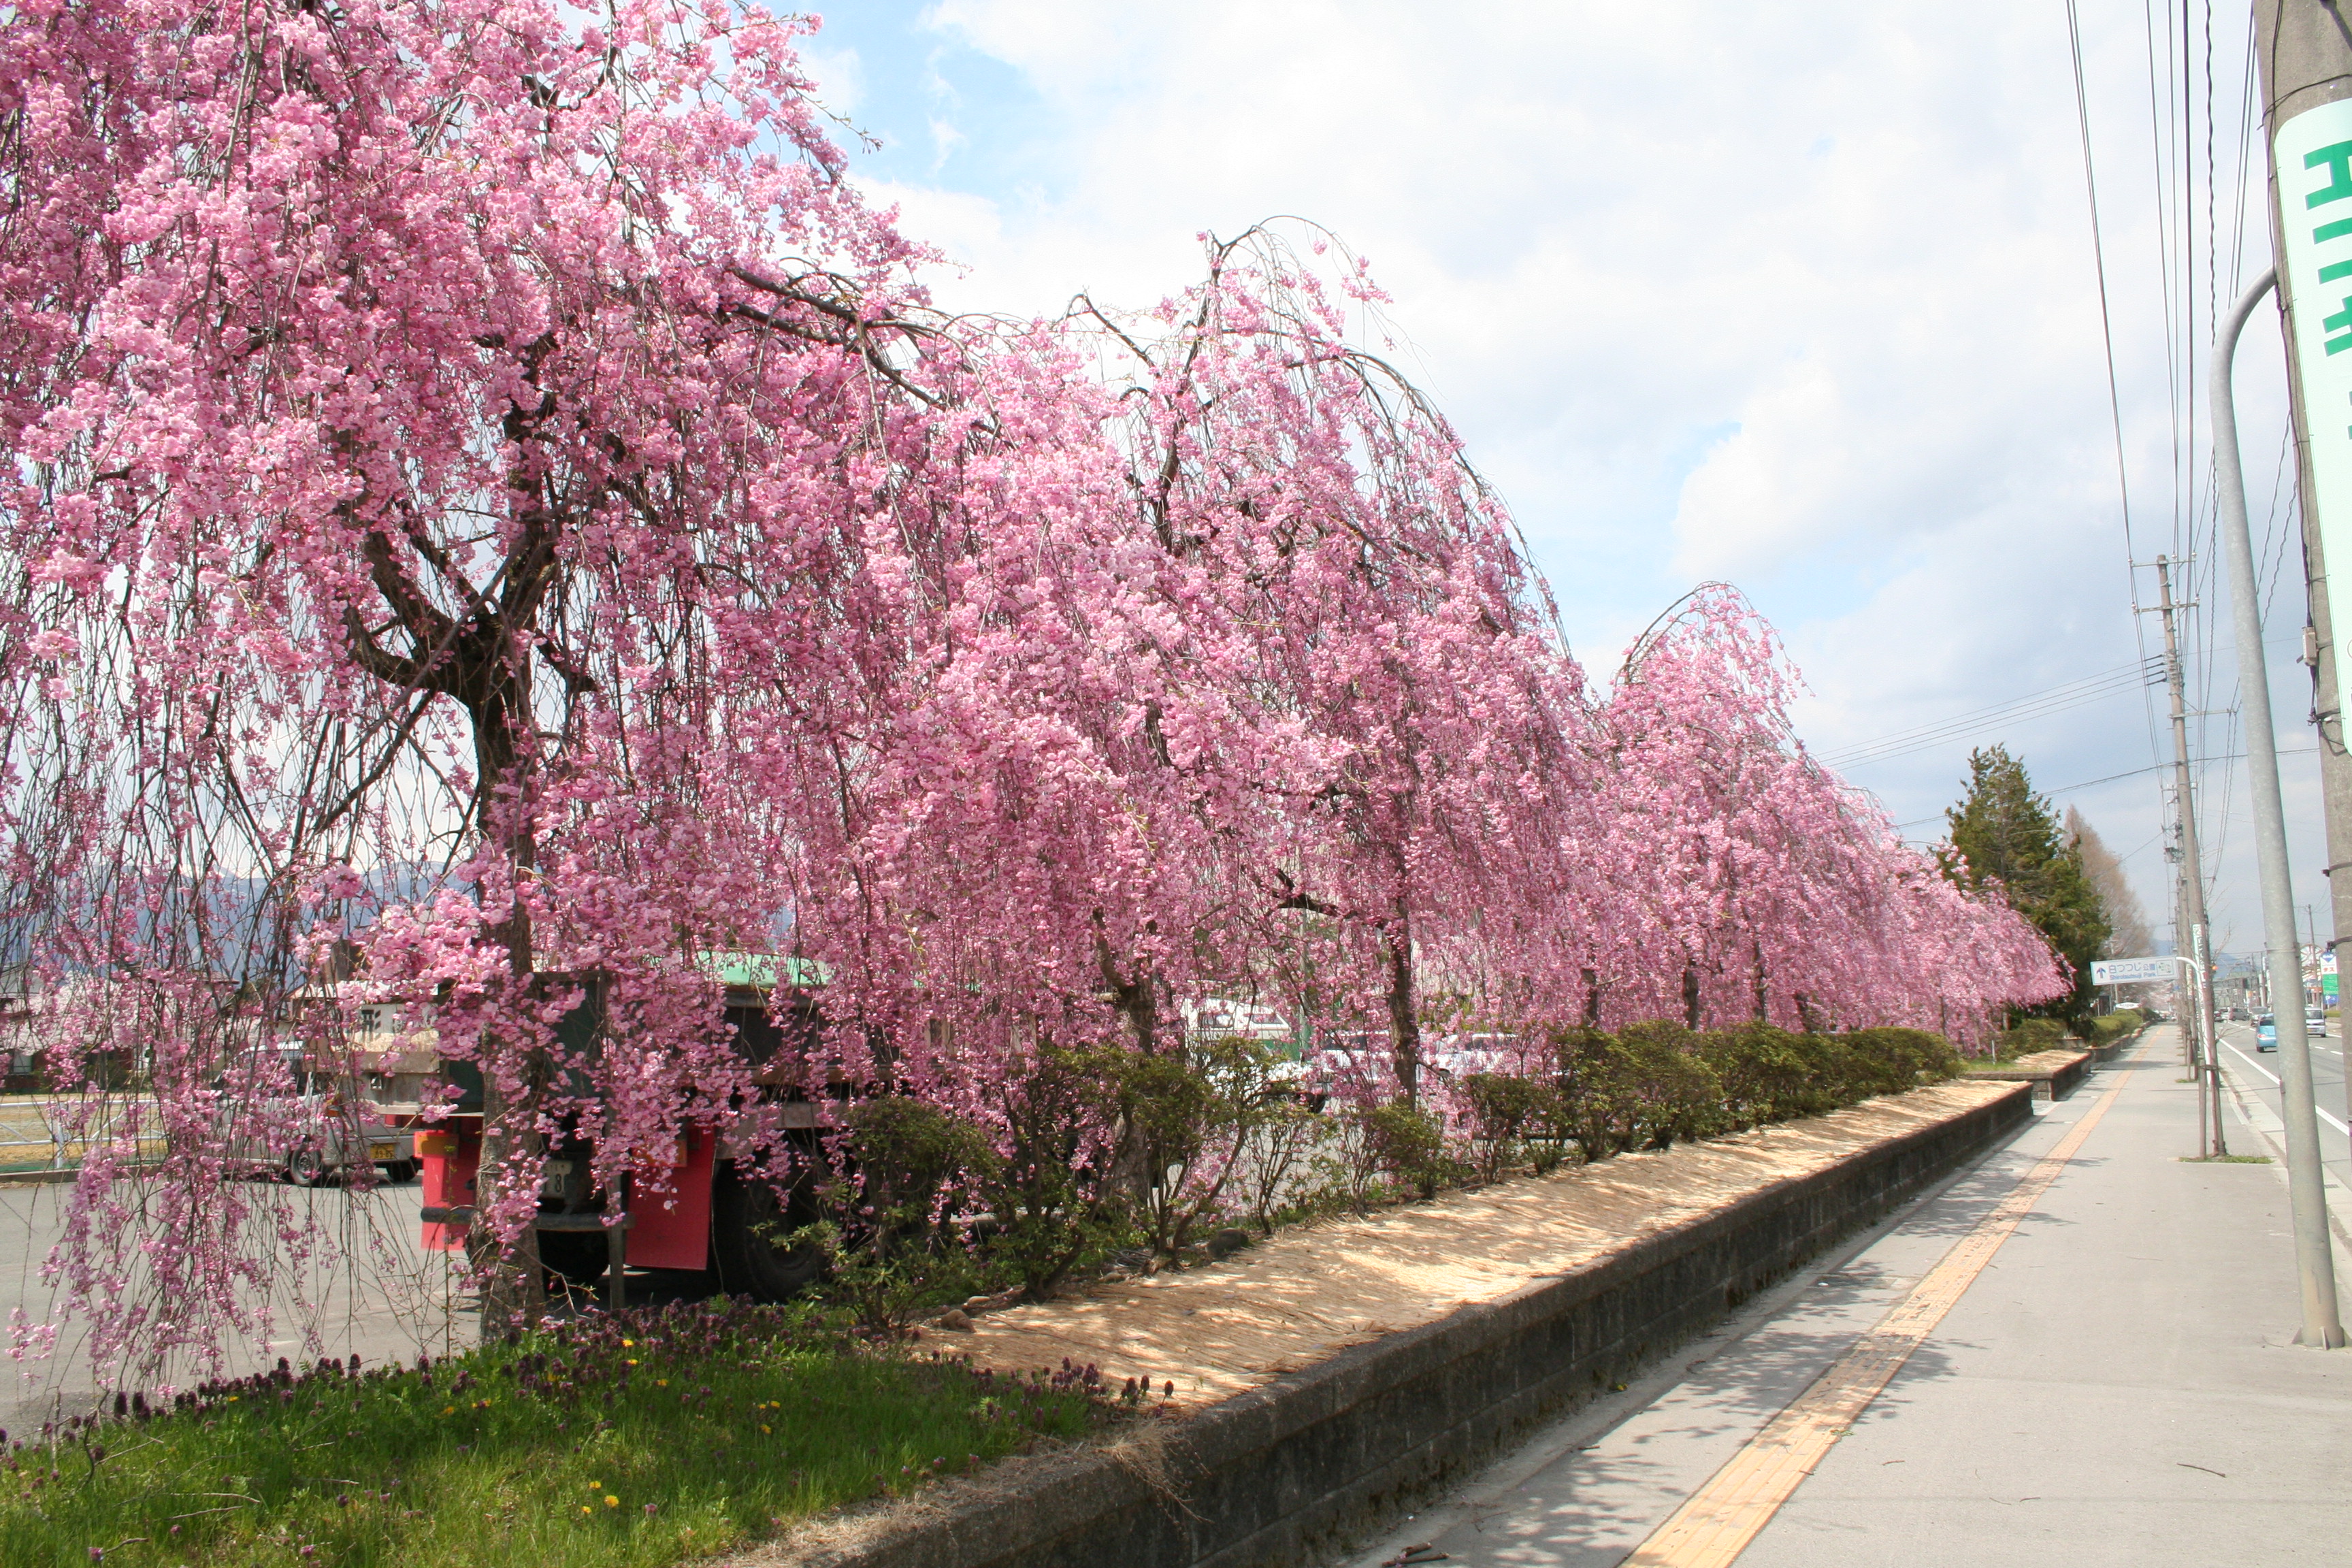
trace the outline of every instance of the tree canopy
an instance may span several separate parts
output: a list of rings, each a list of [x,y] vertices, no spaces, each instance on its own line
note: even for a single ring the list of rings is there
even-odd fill
[[[535,1310],[530,1226],[551,1129],[590,1138],[602,1185],[661,1170],[688,1126],[759,1142],[762,1100],[719,1013],[719,955],[782,950],[828,979],[809,1079],[875,1080],[1002,1122],[1004,1081],[1047,1040],[1163,1051],[1189,999],[1271,994],[1328,1030],[1385,1040],[1383,1091],[1416,1094],[1424,1027],[1538,1037],[1549,1022],[1644,1018],[1979,1028],[1989,1010],[2057,988],[2046,948],[2001,905],[1944,879],[1794,742],[1783,710],[1794,677],[1754,612],[1727,589],[1696,595],[1601,685],[1571,656],[1511,519],[1441,415],[1362,340],[1381,295],[1363,267],[1302,225],[1209,242],[1203,279],[1154,307],[1017,322],[942,315],[920,286],[929,254],[856,192],[793,53],[803,23],[745,6],[499,0],[264,0],[226,12],[192,0],[36,0],[0,16],[0,653],[2,959],[41,975],[65,1060],[136,1048],[168,1152],[145,1197],[112,1183],[124,1146],[104,1141],[83,1171],[58,1271],[98,1321],[100,1356],[205,1344],[299,1224],[282,1199],[233,1180],[247,1114],[215,1094],[223,1064],[289,1020],[308,1050],[351,1052],[348,1018],[307,988],[356,951],[355,998],[433,1007],[439,1058],[480,1073],[490,1135],[478,1210],[505,1253],[491,1316]],[[593,1042],[560,1028],[593,983],[604,1005]]]
[[[2084,870],[2098,897],[2111,929],[2101,958],[2147,956],[2154,952],[2154,937],[2146,910],[2131,886],[2121,859],[2076,808],[2069,806],[2063,818],[2063,833],[2078,849]]]
[[[1943,858],[1948,875],[1973,891],[1991,886],[2038,930],[2074,972],[2072,989],[2035,1009],[2049,1016],[2069,1017],[2088,1015],[2096,997],[2089,964],[2105,953],[2112,925],[2096,888],[2085,871],[2082,841],[2063,830],[2048,799],[2034,793],[2023,763],[2000,745],[1972,752],[1965,795],[1947,814],[1949,848]]]

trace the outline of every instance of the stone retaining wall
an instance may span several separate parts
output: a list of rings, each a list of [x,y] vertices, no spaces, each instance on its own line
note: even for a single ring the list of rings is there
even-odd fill
[[[1684,1223],[1630,1242],[1570,1272],[1361,1344],[1183,1417],[1150,1425],[1110,1444],[1012,1462],[983,1480],[942,1488],[936,1500],[898,1506],[848,1541],[828,1531],[786,1540],[743,1560],[768,1568],[1239,1568],[1289,1563],[1466,1470],[1533,1425],[1578,1404],[1693,1334],[1787,1271],[1989,1149],[2030,1119],[2032,1086],[2024,1084],[1874,1144],[1811,1174],[1768,1183]]]
[[[2025,1082],[2034,1085],[2036,1098],[2053,1101],[2072,1092],[2086,1076],[2096,1055],[2094,1050],[2076,1048],[2043,1051],[2019,1058],[2015,1062],[1997,1067],[1971,1068],[1967,1076],[1985,1080]]]

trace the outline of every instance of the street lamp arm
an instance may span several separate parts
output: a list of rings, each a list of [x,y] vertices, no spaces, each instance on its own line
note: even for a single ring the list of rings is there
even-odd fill
[[[2232,374],[2236,346],[2251,311],[2278,281],[2273,267],[2243,292],[2221,325],[2212,353],[2210,384],[2213,455],[2243,712],[2273,1019],[2281,1066],[2292,1220],[2303,1302],[2303,1343],[2331,1347],[2347,1343],[2339,1314],[2323,1191],[2312,1067],[2303,1006],[2280,1005],[2303,996],[2299,939],[2294,913],[2277,752],[2233,400]]]

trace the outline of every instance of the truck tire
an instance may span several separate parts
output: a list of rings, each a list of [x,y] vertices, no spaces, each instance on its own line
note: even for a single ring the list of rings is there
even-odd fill
[[[816,1217],[803,1190],[783,1191],[760,1179],[739,1180],[732,1163],[721,1164],[714,1179],[711,1253],[720,1289],[767,1302],[786,1300],[823,1279],[825,1268],[822,1253],[814,1247],[783,1247],[780,1237]]]

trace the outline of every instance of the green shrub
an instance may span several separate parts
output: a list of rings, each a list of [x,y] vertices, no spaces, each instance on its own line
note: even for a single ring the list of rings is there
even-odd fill
[[[1441,1123],[1429,1111],[1400,1100],[1356,1112],[1356,1130],[1373,1163],[1401,1184],[1426,1200],[1444,1186],[1459,1184],[1467,1169],[1447,1151]]]
[[[1118,1166],[1118,1094],[1129,1053],[1115,1047],[1067,1049],[1045,1047],[1005,1087],[1002,1100],[1007,1148],[982,1182],[982,1194],[993,1216],[993,1231],[984,1239],[988,1259],[1016,1281],[1030,1300],[1045,1300],[1073,1268],[1126,1245],[1134,1230]]]
[[[1617,1035],[1618,1052],[1633,1088],[1627,1149],[1664,1150],[1677,1141],[1687,1142],[1716,1135],[1725,1130],[1722,1081],[1701,1050],[1701,1037],[1675,1024],[1652,1021],[1629,1025]]]
[[[1252,1136],[1286,1100],[1286,1088],[1275,1081],[1276,1055],[1264,1045],[1244,1038],[1223,1037],[1195,1044],[1181,1053],[1123,1056],[1116,1074],[1125,1147],[1138,1163],[1139,1216],[1150,1248],[1158,1256],[1172,1256],[1221,1218]]]
[[[793,1230],[783,1238],[787,1247],[813,1247],[824,1254],[828,1269],[818,1296],[852,1312],[860,1325],[873,1331],[895,1333],[927,1309],[967,1296],[982,1278],[955,1221],[982,1191],[998,1159],[984,1131],[928,1102],[901,1096],[882,1096],[852,1106],[835,1149],[837,1172],[816,1188],[819,1221]]]
[[[1832,1037],[1799,1036],[1759,1022],[1698,1037],[1698,1052],[1716,1076],[1725,1117],[1730,1125],[1742,1129],[1833,1109],[1849,1068]]]
[[[2065,1038],[2065,1026],[2054,1020],[2039,1018],[2024,1018],[1994,1037],[1998,1059],[2008,1060],[2062,1047]]]
[[[1855,1030],[1843,1037],[1848,1047],[1857,1100],[1870,1095],[1901,1093],[1923,1084],[1948,1081],[1963,1071],[1963,1059],[1947,1039],[1931,1032],[1897,1027]]]
[[[1480,1180],[1492,1182],[1525,1159],[1530,1150],[1556,1150],[1559,1147],[1556,1131],[1563,1104],[1558,1085],[1517,1075],[1489,1073],[1468,1075],[1460,1081],[1474,1171]],[[1556,1152],[1549,1163],[1537,1154],[1539,1172],[1558,1162]]]
[[[983,1129],[922,1100],[898,1095],[862,1100],[847,1111],[843,1146],[850,1168],[835,1185],[855,1190],[855,1212],[870,1230],[878,1251],[936,1250],[957,1241],[950,1229],[952,1215],[970,1206],[998,1159]]]
[[[1247,1146],[1237,1180],[1246,1215],[1263,1235],[1272,1235],[1279,1216],[1305,1215],[1334,1206],[1339,1194],[1303,1179],[1310,1172],[1328,1169],[1328,1148],[1335,1133],[1332,1121],[1301,1102],[1286,1085],[1270,1085],[1263,1113],[1250,1128]]]
[[[1588,1163],[1639,1149],[1666,1147],[1675,1141],[1708,1136],[1721,1126],[1721,1089],[1713,1072],[1696,1048],[1696,1036],[1671,1023],[1633,1024],[1614,1036],[1587,1027],[1559,1031],[1553,1036],[1561,1130],[1574,1141]]]
[[[813,1289],[817,1300],[848,1311],[859,1328],[881,1337],[896,1338],[923,1313],[968,1296],[984,1279],[971,1258],[958,1248],[936,1252],[884,1250],[870,1234],[854,1240],[836,1221],[827,1219],[785,1231],[782,1243],[788,1250],[812,1247],[823,1256],[827,1269],[822,1283]]]
[[[2123,1008],[2110,1014],[2095,1017],[2088,1022],[2089,1033],[2086,1037],[2094,1044],[2107,1044],[2145,1027],[2145,1017],[2135,1008]]]

